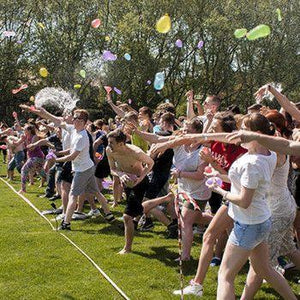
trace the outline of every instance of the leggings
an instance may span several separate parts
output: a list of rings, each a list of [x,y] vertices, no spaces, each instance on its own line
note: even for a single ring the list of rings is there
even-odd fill
[[[26,183],[28,176],[29,172],[37,172],[44,178],[46,178],[46,174],[43,168],[44,159],[39,157],[32,157],[34,158],[29,158],[23,166],[21,170],[21,177],[22,191],[26,191]]]

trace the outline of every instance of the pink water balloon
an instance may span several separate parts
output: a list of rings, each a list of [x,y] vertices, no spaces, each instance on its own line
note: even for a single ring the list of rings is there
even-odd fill
[[[100,19],[95,19],[91,22],[91,26],[96,29],[97,28],[101,25],[101,23]]]
[[[112,90],[113,89],[109,86],[104,86],[105,91],[106,89],[107,94],[111,94],[110,93]]]
[[[183,42],[179,39],[177,39],[175,43],[175,44],[178,48],[182,48],[183,46]]]
[[[201,49],[203,47],[204,43],[202,40],[198,42],[197,47],[199,49]]]

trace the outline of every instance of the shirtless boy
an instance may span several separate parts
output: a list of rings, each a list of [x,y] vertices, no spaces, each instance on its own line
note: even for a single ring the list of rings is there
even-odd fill
[[[119,128],[109,133],[107,137],[108,139],[108,146],[106,151],[112,175],[118,176],[125,189],[127,204],[123,216],[125,228],[125,246],[118,254],[123,254],[130,253],[131,251],[134,233],[134,227],[133,218],[143,214],[143,209],[142,202],[148,182],[148,177],[146,176],[152,168],[154,163],[152,159],[144,152],[139,148],[133,145],[126,144],[126,136]]]

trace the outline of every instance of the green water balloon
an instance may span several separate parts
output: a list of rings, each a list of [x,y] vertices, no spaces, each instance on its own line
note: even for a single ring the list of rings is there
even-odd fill
[[[267,37],[270,33],[271,31],[269,26],[268,25],[260,24],[248,32],[246,36],[247,36],[248,40],[252,41],[257,39]]]

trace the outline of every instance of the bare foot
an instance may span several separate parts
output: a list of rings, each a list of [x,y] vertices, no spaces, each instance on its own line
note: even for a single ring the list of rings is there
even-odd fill
[[[19,194],[23,194],[27,192],[26,191],[21,189],[21,190],[18,191]]]
[[[132,250],[128,250],[124,248],[122,250],[117,253],[121,255],[127,254],[132,252],[130,251]]]

